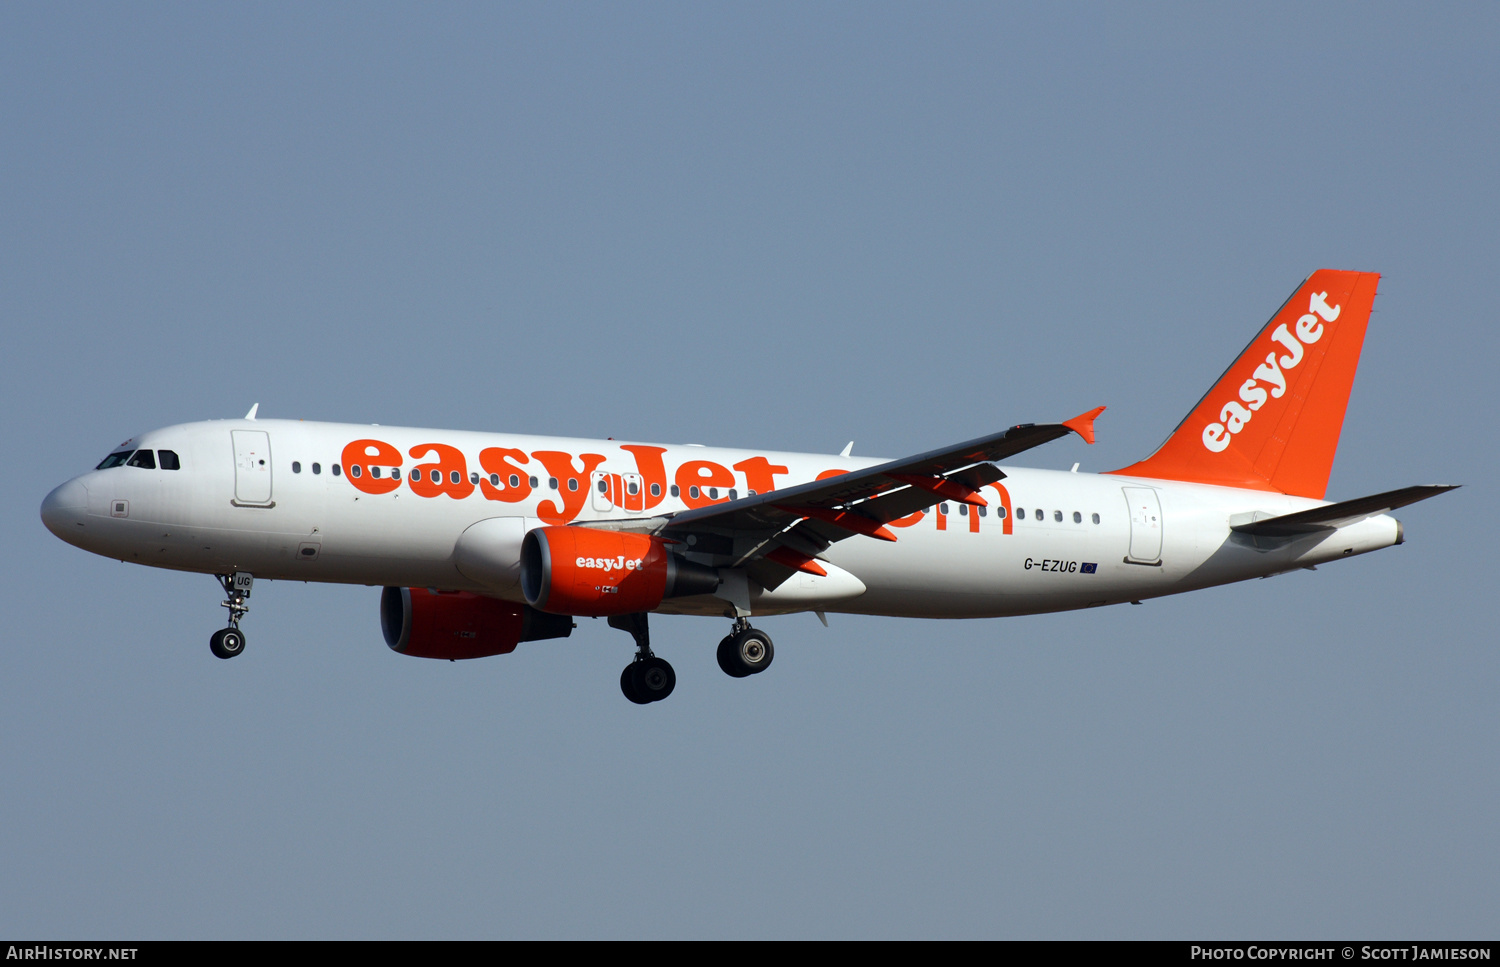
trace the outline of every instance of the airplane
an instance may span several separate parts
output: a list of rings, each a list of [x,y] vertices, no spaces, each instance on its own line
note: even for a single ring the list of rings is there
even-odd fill
[[[256,578],[382,586],[378,615],[388,647],[409,656],[455,660],[510,653],[521,643],[570,636],[578,616],[601,617],[632,636],[637,651],[619,678],[625,698],[642,705],[667,698],[676,674],[649,646],[648,614],[722,615],[733,623],[716,650],[720,669],[735,679],[760,674],[773,663],[774,643],[750,618],[799,612],[942,618],[1003,617],[1120,604],[1298,570],[1403,543],[1404,531],[1390,512],[1454,488],[1425,484],[1334,503],[1323,499],[1379,279],[1378,273],[1320,270],[1305,279],[1155,453],[1125,468],[1094,474],[1020,468],[1000,463],[1071,432],[1092,445],[1099,407],[1057,424],[1025,424],[897,460],[733,449],[266,419],[221,420],[172,426],[133,437],[112,450],[96,468],[55,488],[40,506],[43,524],[67,543],[121,561],[216,575],[229,619],[209,640],[213,655],[231,659],[246,647],[240,625]]]

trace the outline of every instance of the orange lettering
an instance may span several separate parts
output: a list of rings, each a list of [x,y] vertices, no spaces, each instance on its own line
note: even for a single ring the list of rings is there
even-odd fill
[[[773,465],[764,456],[756,456],[734,464],[733,468],[745,474],[748,489],[758,494],[770,492],[775,489],[774,474],[788,474],[788,467]]]
[[[500,487],[493,486],[487,479],[481,478],[480,486],[481,492],[486,499],[508,502],[520,502],[530,495],[532,489],[527,472],[509,461],[514,458],[518,463],[529,463],[529,457],[520,449],[491,447],[480,452],[479,461],[484,473],[497,476],[500,480]],[[514,475],[518,484],[512,488],[509,480]]]
[[[449,445],[434,443],[416,445],[408,452],[412,458],[420,458],[433,453],[437,454],[437,462],[417,465],[411,472],[410,486],[413,492],[422,497],[434,497],[445,494],[455,499],[462,499],[473,493],[475,485],[468,480],[466,460],[461,451]]]
[[[360,491],[373,495],[389,493],[400,487],[399,469],[396,476],[388,478],[374,477],[369,471],[371,466],[399,468],[403,462],[399,449],[385,442],[371,439],[361,439],[349,443],[342,451],[341,460],[346,471],[349,482]]]
[[[717,499],[710,498],[707,487],[732,487],[736,481],[732,471],[712,461],[687,461],[679,467],[676,474],[676,482],[680,490],[681,499],[691,508],[695,508],[728,501],[727,494]],[[692,496],[692,487],[697,487],[698,493],[696,497]]]
[[[561,498],[562,505],[561,509],[551,500],[540,501],[537,508],[537,516],[548,524],[563,525],[576,518],[584,504],[592,471],[605,460],[604,454],[580,454],[582,469],[574,468],[572,455],[559,451],[535,451],[532,455],[540,461],[551,477],[557,481],[557,492]]]
[[[1007,489],[999,483],[988,484],[998,492],[1003,510],[1002,533],[1008,535],[1013,534],[1013,523],[1011,499]]]
[[[662,457],[667,448],[641,445],[623,445],[619,448],[630,453],[635,457],[637,467],[642,480],[642,495],[643,501],[639,507],[634,506],[637,501],[631,500],[629,510],[649,510],[655,507],[666,497],[667,479]]]

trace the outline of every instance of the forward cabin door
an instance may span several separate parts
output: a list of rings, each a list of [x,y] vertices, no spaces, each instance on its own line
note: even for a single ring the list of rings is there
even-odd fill
[[[1149,488],[1125,487],[1123,490],[1130,514],[1130,546],[1126,562],[1149,565],[1161,564],[1162,532],[1161,511],[1157,490]]]
[[[232,430],[235,461],[235,503],[247,505],[268,506],[272,503],[272,473],[269,437],[267,431],[251,430]]]

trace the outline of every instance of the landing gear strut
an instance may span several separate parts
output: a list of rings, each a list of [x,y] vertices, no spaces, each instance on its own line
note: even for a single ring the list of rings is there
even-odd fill
[[[620,683],[622,692],[631,702],[642,705],[661,700],[670,695],[675,686],[675,673],[670,664],[652,653],[649,646],[648,616],[644,612],[611,616],[607,620],[610,626],[631,633],[637,646],[637,653],[633,661],[621,673]]]
[[[229,610],[228,627],[215,632],[210,638],[210,649],[215,656],[222,659],[229,659],[241,653],[245,646],[245,637],[239,628],[239,622],[249,609],[245,601],[250,595],[254,576],[248,572],[236,572],[231,575],[221,574],[215,575],[224,590],[227,599],[220,604]]]
[[[735,620],[731,633],[720,642],[717,651],[717,660],[722,670],[731,677],[742,678],[764,671],[773,661],[774,649],[771,639],[765,633],[752,628],[746,618],[740,617]]]

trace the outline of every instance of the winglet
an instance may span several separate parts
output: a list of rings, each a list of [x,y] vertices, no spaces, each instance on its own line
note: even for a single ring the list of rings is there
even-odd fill
[[[1086,443],[1092,445],[1095,441],[1093,422],[1107,407],[1101,406],[1066,421],[1061,424],[1079,435]]]
[[[258,409],[258,402],[254,404],[244,418],[246,420],[255,420]]]

